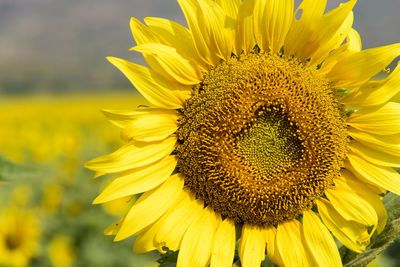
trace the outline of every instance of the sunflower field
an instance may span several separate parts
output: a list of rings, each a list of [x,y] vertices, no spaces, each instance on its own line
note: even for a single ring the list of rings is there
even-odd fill
[[[83,168],[84,163],[100,153],[106,153],[119,146],[119,130],[108,122],[101,113],[101,108],[134,107],[144,102],[137,94],[117,93],[111,95],[48,96],[40,97],[2,97],[0,101],[1,139],[0,182],[0,266],[156,266],[157,254],[136,255],[131,252],[132,241],[113,243],[112,238],[103,235],[104,229],[126,211],[132,202],[130,198],[119,199],[114,204],[92,206],[91,203],[100,190],[107,184],[107,180],[95,181],[91,172]]]
[[[298,267],[399,267],[400,260],[400,42],[391,37],[399,35],[399,26],[387,17],[398,19],[399,0],[386,0],[389,10],[378,16],[379,2],[371,0],[109,0],[49,1],[1,0],[0,5],[0,242],[0,267]],[[370,29],[380,33],[374,42],[366,38]],[[368,19],[377,16],[383,26]],[[394,33],[385,35],[387,25]]]

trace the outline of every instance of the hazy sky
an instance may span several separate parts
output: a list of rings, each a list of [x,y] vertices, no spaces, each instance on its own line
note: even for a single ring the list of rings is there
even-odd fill
[[[130,17],[135,17],[142,20],[145,16],[164,17],[184,24],[184,19],[176,0],[0,0],[0,90],[5,86],[19,88],[39,86],[45,88],[57,87],[78,88],[96,88],[125,87],[130,85],[122,77],[104,58],[110,55],[144,63],[137,53],[128,51],[134,44],[129,27]],[[359,0],[354,10],[355,15],[354,26],[360,33],[363,41],[363,48],[367,48],[394,43],[400,41],[400,0]],[[335,0],[328,0],[328,9],[338,6],[341,1]]]

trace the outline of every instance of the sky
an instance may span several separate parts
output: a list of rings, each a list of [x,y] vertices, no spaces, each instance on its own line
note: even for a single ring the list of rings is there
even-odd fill
[[[114,56],[123,58],[143,64],[143,60],[138,53],[127,51],[135,44],[129,29],[129,21],[132,16],[142,20],[145,16],[164,17],[185,24],[183,16],[176,0],[15,0],[0,0],[0,92],[24,92],[32,90],[89,90],[96,91],[131,87],[128,81],[114,68],[106,61],[105,56]],[[400,0],[359,0],[354,10],[355,15],[354,28],[359,31],[363,42],[363,48],[369,48],[399,42],[400,38],[400,17],[398,13],[400,6]],[[339,5],[341,1],[335,0],[328,0],[328,10]]]

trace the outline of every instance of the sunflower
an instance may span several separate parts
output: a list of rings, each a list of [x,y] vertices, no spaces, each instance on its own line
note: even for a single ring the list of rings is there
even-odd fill
[[[14,207],[8,207],[0,217],[0,266],[27,266],[31,258],[35,253],[37,248],[39,235],[40,235],[39,221],[34,215],[32,211],[24,211]]]
[[[142,53],[150,68],[112,57],[107,60],[120,69],[152,106],[120,111],[104,110],[105,115],[116,125],[122,128],[123,146],[115,152],[89,161],[86,166],[96,172],[96,176],[119,173],[118,177],[103,190],[93,203],[102,203],[128,196],[142,194],[124,217],[106,229],[105,234],[114,234],[117,241],[137,234],[133,251],[141,253],[157,249],[162,253],[179,250],[177,266],[232,266],[237,242],[240,261],[243,266],[259,266],[266,254],[278,266],[342,266],[341,260],[334,237],[344,246],[355,252],[362,252],[369,243],[372,234],[381,232],[386,224],[387,214],[381,200],[387,190],[400,195],[400,176],[392,167],[400,167],[400,105],[390,100],[400,91],[400,67],[381,80],[371,79],[385,68],[400,54],[400,43],[362,51],[359,33],[352,28],[354,0],[342,4],[332,11],[325,13],[326,1],[304,0],[294,12],[294,0],[178,0],[187,21],[188,28],[166,19],[150,17],[144,19],[145,25],[132,17],[131,28],[137,44],[132,50]]]

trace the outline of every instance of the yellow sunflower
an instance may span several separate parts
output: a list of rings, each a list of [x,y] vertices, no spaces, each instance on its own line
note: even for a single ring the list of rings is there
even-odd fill
[[[32,211],[24,211],[13,207],[6,209],[0,217],[0,266],[27,266],[31,257],[35,254],[38,244],[38,239],[40,234],[39,221],[34,215]]]
[[[399,67],[382,80],[370,80],[400,55],[400,43],[361,51],[360,35],[352,28],[354,0],[342,4],[332,11],[325,13],[326,1],[304,0],[295,12],[293,0],[178,0],[188,23],[188,29],[168,19],[149,17],[144,19],[145,25],[132,17],[131,26],[137,45],[131,49],[143,54],[150,68],[116,58],[108,58],[153,106],[123,111],[105,111],[106,116],[122,130],[122,138],[126,143],[114,153],[91,160],[86,165],[98,175],[120,173],[93,202],[100,203],[143,193],[123,218],[108,228],[104,233],[116,235],[116,241],[137,235],[133,251],[142,253],[156,249],[162,252],[179,250],[177,266],[232,266],[236,242],[242,266],[259,266],[266,254],[271,261],[280,266],[342,266],[341,259],[333,236],[351,251],[361,252],[366,248],[373,233],[383,231],[388,216],[381,200],[387,190],[400,195],[400,175],[391,167],[400,167],[400,104],[390,101],[400,90]]]

